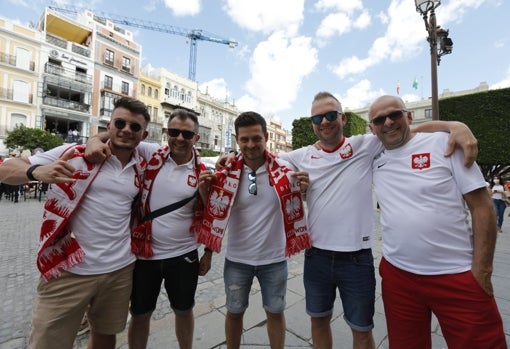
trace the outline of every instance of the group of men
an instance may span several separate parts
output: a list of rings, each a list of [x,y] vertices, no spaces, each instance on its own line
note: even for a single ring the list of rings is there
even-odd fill
[[[352,330],[354,348],[376,348],[372,333],[375,297],[375,269],[372,253],[373,225],[372,184],[380,204],[384,254],[379,266],[390,348],[431,348],[430,331],[431,312],[437,316],[449,348],[507,348],[501,318],[493,296],[491,277],[496,235],[494,211],[478,166],[470,166],[476,156],[476,140],[462,123],[430,122],[418,126],[411,132],[412,117],[399,97],[381,96],[369,108],[369,125],[374,135],[343,136],[346,117],[338,100],[329,92],[319,92],[312,101],[311,120],[318,143],[276,157],[265,149],[268,135],[264,118],[256,112],[244,112],[235,121],[236,139],[240,152],[215,173],[202,166],[194,146],[199,138],[196,114],[176,109],[168,123],[168,145],[162,148],[145,143],[148,112],[142,102],[125,97],[117,101],[105,134],[91,140],[87,146],[61,147],[29,158],[6,161],[0,168],[0,181],[16,184],[30,179],[56,184],[45,205],[37,263],[42,275],[34,305],[30,348],[71,348],[84,311],[88,308],[91,331],[89,348],[115,348],[115,334],[124,329],[129,306],[132,316],[128,334],[130,348],[146,348],[152,314],[163,280],[175,318],[175,330],[180,348],[192,348],[194,298],[198,276],[206,274],[211,265],[211,253],[220,249],[227,230],[224,276],[227,312],[225,327],[227,348],[239,348],[251,286],[255,276],[260,283],[271,348],[284,348],[287,258],[305,249],[304,280],[307,312],[310,317],[313,348],[333,348],[331,320],[337,289],[344,309],[344,319]],[[175,203],[166,213],[156,217],[155,212]],[[200,244],[207,246],[202,258],[197,257]],[[302,193],[306,192],[307,211],[305,215]],[[466,203],[473,223],[467,224]],[[414,132],[451,131],[450,140],[444,132],[419,133]]]

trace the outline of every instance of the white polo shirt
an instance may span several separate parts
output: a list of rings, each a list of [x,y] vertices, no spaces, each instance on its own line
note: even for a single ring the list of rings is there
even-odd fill
[[[75,237],[85,254],[84,261],[69,269],[73,273],[83,275],[90,275],[106,273],[121,269],[135,261],[135,256],[131,253],[130,240],[130,223],[132,203],[139,191],[135,184],[135,163],[133,159],[123,168],[119,160],[113,154],[104,164],[97,176],[90,186],[84,198],[70,220],[70,226]],[[70,145],[64,145],[42,153],[29,157],[30,163],[46,165],[59,158]]]
[[[179,256],[196,249],[201,245],[196,242],[196,235],[189,232],[190,227],[192,223],[194,215],[194,209],[199,196],[178,209],[154,219],[152,223],[152,240],[153,256],[149,259],[158,260]],[[153,211],[191,196],[198,188],[198,180],[194,169],[195,160],[194,155],[189,162],[178,166],[170,156],[158,173],[152,187],[149,204],[152,212]],[[149,161],[153,153],[161,146],[151,143],[141,142],[137,148],[143,156]]]
[[[308,225],[313,246],[321,249],[346,252],[368,248],[372,247],[373,223],[372,186],[372,162],[375,156],[381,152],[383,148],[377,137],[370,135],[363,135],[346,138],[338,150],[332,152],[328,152],[309,146],[295,150],[289,153],[279,154],[279,158],[289,161],[295,168],[309,173],[310,185],[307,191]]]

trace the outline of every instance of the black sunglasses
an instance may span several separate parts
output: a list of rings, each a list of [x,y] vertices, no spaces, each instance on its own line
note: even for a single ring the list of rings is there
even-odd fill
[[[382,115],[374,118],[369,122],[376,126],[380,126],[384,124],[386,120],[386,118],[390,118],[393,122],[394,121],[401,119],[406,111],[407,110],[398,110],[390,113],[386,115]]]
[[[336,120],[338,117],[338,113],[341,113],[338,111],[331,111],[323,114],[319,114],[311,116],[312,123],[317,125],[321,124],[323,119],[326,118],[326,120],[331,122],[332,121]]]
[[[122,119],[115,119],[114,122],[114,126],[119,130],[121,130],[125,128],[126,124],[127,124],[129,123],[124,120]],[[139,132],[142,128],[142,127],[139,123],[133,122],[129,124],[129,127],[132,132]]]
[[[248,174],[248,178],[250,182],[248,189],[249,194],[256,195],[257,195],[257,190],[256,177],[256,173],[257,172],[253,171]]]
[[[167,134],[171,137],[178,137],[180,133],[181,135],[182,133],[183,138],[187,140],[188,140],[192,139],[195,135],[196,133],[192,131],[186,130],[182,130],[171,128],[169,130],[168,128]]]

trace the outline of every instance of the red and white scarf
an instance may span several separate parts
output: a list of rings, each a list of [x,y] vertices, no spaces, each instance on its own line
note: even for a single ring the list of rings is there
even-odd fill
[[[37,266],[43,277],[47,281],[52,278],[60,276],[62,272],[77,264],[82,262],[85,255],[79,244],[72,234],[72,228],[69,224],[70,219],[84,198],[87,191],[99,172],[103,164],[94,164],[87,162],[84,158],[85,147],[81,144],[67,149],[64,153],[70,151],[74,152],[68,161],[76,170],[71,177],[77,180],[72,183],[59,183],[53,184],[47,194],[43,215],[43,220],[40,233],[40,244],[37,257]],[[135,185],[140,188],[145,162],[135,151],[133,155],[136,161],[135,172]]]
[[[140,202],[142,217],[151,212],[150,203],[150,197],[155,179],[161,168],[162,168],[171,152],[171,151],[168,145],[157,150],[152,156],[148,163],[143,184],[142,193]],[[131,249],[134,254],[146,258],[150,258],[153,254],[151,243],[152,227],[152,220],[146,220],[148,221],[142,222],[135,227],[131,235]],[[195,181],[197,187],[200,170],[206,170],[205,165],[201,163],[198,151],[194,148],[195,162],[194,166],[195,172]]]
[[[215,252],[219,252],[221,248],[221,243],[226,230],[232,206],[236,196],[244,163],[242,154],[238,154],[235,158],[220,171],[216,172],[217,179],[211,185],[206,205],[201,218],[201,211],[195,214],[197,220],[202,218],[202,222],[196,222],[192,227],[197,233],[197,240]],[[280,212],[283,218],[286,239],[285,256],[290,256],[304,249],[312,247],[307,228],[300,188],[296,180],[291,178],[292,170],[280,164],[274,155],[266,151],[266,167],[271,185],[275,190],[280,202]]]

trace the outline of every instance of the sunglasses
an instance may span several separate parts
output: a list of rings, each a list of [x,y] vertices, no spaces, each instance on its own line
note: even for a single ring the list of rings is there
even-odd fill
[[[167,134],[171,137],[178,137],[180,133],[184,139],[188,140],[192,139],[195,135],[196,133],[192,131],[186,130],[182,130],[171,128],[167,130]]]
[[[394,121],[401,119],[406,111],[407,110],[397,110],[386,115],[382,115],[374,118],[369,122],[376,126],[380,126],[384,124],[386,120],[386,118],[390,118],[393,122]]]
[[[341,113],[338,111],[331,111],[323,114],[319,114],[312,116],[311,117],[312,123],[317,125],[321,124],[324,118],[326,118],[326,120],[331,122],[332,121],[336,120],[338,117],[338,113]]]
[[[128,122],[122,119],[115,119],[114,122],[114,126],[119,130],[123,130]],[[132,132],[139,132],[142,128],[142,127],[139,123],[133,122],[131,123],[129,123],[129,127]]]
[[[257,190],[256,177],[256,173],[257,172],[253,171],[248,174],[248,178],[250,182],[248,189],[249,194],[256,195],[257,195]]]

